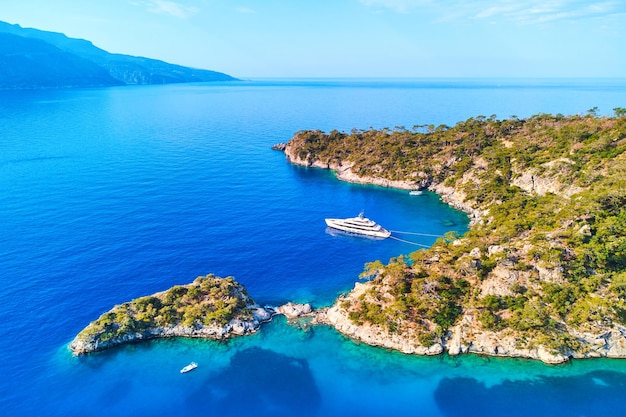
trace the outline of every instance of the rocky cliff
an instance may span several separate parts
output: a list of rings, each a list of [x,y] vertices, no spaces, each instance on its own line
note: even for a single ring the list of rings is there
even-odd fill
[[[319,311],[316,317],[317,322],[330,325],[343,334],[348,337],[370,345],[399,351],[406,354],[437,355],[446,352],[451,355],[472,353],[481,355],[535,359],[550,364],[561,364],[571,359],[594,358],[604,357],[611,358],[626,358],[626,327],[619,325],[598,325],[586,332],[569,329],[570,333],[578,343],[578,348],[560,351],[542,344],[527,344],[522,333],[510,330],[498,332],[485,330],[475,316],[476,311],[469,311],[442,336],[428,345],[424,345],[415,326],[406,323],[396,331],[390,332],[388,327],[367,323],[358,324],[350,319],[350,308],[343,308],[344,303],[351,305],[358,304],[358,299],[372,287],[366,283],[356,283],[355,288],[348,294],[342,297],[330,308]]]
[[[87,333],[77,335],[74,340],[70,343],[69,348],[73,353],[78,355],[90,353],[114,347],[119,345],[139,342],[159,338],[181,337],[192,338],[203,338],[219,340],[254,333],[259,329],[262,323],[271,319],[271,313],[258,305],[252,304],[248,306],[251,312],[251,317],[241,318],[234,318],[224,325],[218,324],[185,326],[181,324],[150,327],[137,331],[120,334],[108,339],[102,339],[103,333],[90,334],[91,327],[84,328]]]

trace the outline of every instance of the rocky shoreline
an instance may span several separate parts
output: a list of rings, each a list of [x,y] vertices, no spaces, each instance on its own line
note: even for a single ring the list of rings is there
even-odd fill
[[[466,315],[439,340],[429,346],[424,346],[420,343],[417,332],[408,329],[402,332],[391,333],[385,328],[369,324],[357,325],[350,319],[346,310],[340,306],[345,302],[354,302],[357,298],[368,290],[368,283],[357,283],[352,291],[338,298],[334,305],[314,310],[310,304],[287,303],[278,307],[262,307],[254,302],[247,306],[252,315],[246,318],[237,317],[229,321],[226,325],[186,326],[181,325],[153,327],[103,341],[96,335],[89,337],[78,335],[69,345],[69,349],[76,355],[83,355],[127,344],[137,343],[154,339],[178,337],[223,340],[233,337],[248,335],[257,332],[263,324],[268,322],[278,315],[283,315],[291,323],[296,323],[298,319],[307,318],[312,325],[329,325],[348,338],[373,346],[395,350],[407,354],[434,356],[445,352],[453,356],[469,353],[488,356],[535,359],[548,364],[561,364],[572,359],[595,358],[626,358],[626,327],[616,326],[611,328],[599,327],[596,332],[581,333],[572,332],[585,347],[581,352],[554,353],[542,346],[531,348],[518,348],[518,336],[511,334],[505,334],[481,330],[476,326],[473,317]]]
[[[349,162],[342,161],[334,163],[324,163],[320,161],[304,159],[299,157],[292,141],[286,144],[282,143],[274,145],[273,149],[283,151],[288,161],[295,165],[324,169],[328,169],[334,171],[337,179],[348,182],[360,184],[373,185],[404,190],[422,190],[426,189],[439,195],[443,202],[453,207],[466,213],[470,219],[470,226],[480,221],[485,214],[482,210],[476,209],[471,203],[466,201],[466,197],[464,193],[452,187],[448,187],[441,183],[434,182],[424,174],[415,176],[416,180],[392,180],[376,177],[362,177],[356,174],[352,170],[354,164]]]
[[[347,337],[372,346],[396,350],[403,353],[430,356],[446,353],[452,356],[463,354],[474,354],[498,357],[522,358],[539,360],[547,364],[561,364],[573,359],[598,358],[626,358],[626,327],[616,325],[612,327],[598,326],[595,332],[583,333],[572,331],[572,335],[582,344],[580,351],[554,352],[541,345],[530,348],[518,348],[520,337],[512,332],[491,332],[480,329],[472,315],[466,315],[442,337],[429,346],[423,346],[420,342],[417,333],[409,328],[401,332],[391,333],[385,328],[369,324],[359,325],[350,320],[347,311],[341,307],[341,302],[356,302],[359,296],[367,291],[368,283],[357,283],[352,291],[339,299],[333,306],[316,312],[315,319],[317,324],[328,324]]]
[[[109,339],[104,341],[100,339],[101,334],[95,333],[87,337],[80,334],[75,337],[69,345],[69,349],[76,355],[82,355],[108,349],[125,344],[137,343],[154,339],[179,337],[188,338],[202,338],[216,340],[223,340],[233,337],[248,335],[256,333],[264,323],[270,322],[276,315],[284,315],[289,321],[302,317],[317,317],[323,310],[316,311],[308,304],[296,304],[290,302],[278,307],[262,307],[254,302],[245,307],[251,312],[251,317],[238,317],[234,318],[224,325],[207,325],[185,326],[179,324],[168,326],[158,326],[146,328],[139,332],[133,332]],[[83,330],[89,331],[91,324]]]
[[[234,295],[245,302],[244,313],[230,318],[226,324],[202,324],[184,325],[179,322],[169,325],[153,325],[103,339],[101,333],[90,330],[95,322],[91,324],[70,343],[70,349],[76,354],[84,354],[122,344],[163,337],[196,337],[220,339],[254,333],[266,322],[279,313],[290,321],[297,322],[299,318],[310,318],[310,323],[329,325],[347,337],[371,345],[399,351],[407,354],[436,355],[446,352],[451,355],[470,353],[491,356],[535,359],[550,364],[564,363],[573,358],[626,358],[626,327],[605,318],[587,322],[584,327],[572,328],[564,322],[555,323],[559,328],[558,337],[566,338],[567,342],[550,340],[550,335],[543,334],[538,330],[522,332],[507,328],[500,330],[488,330],[482,325],[476,307],[465,308],[454,324],[438,332],[433,332],[434,326],[426,330],[437,336],[427,341],[419,324],[408,321],[398,321],[393,329],[365,322],[358,324],[351,317],[350,307],[356,305],[374,288],[374,282],[356,283],[352,291],[338,298],[331,307],[314,310],[310,305],[288,303],[277,308],[261,307],[252,300],[240,285]],[[444,184],[423,173],[411,175],[412,180],[391,180],[375,177],[362,177],[352,172],[353,164],[345,161],[326,163],[312,159],[310,155],[300,156],[291,140],[288,144],[275,145],[274,149],[284,152],[289,162],[298,165],[334,170],[339,180],[408,190],[427,189],[440,195],[443,201],[469,214],[471,227],[488,220],[489,213],[485,206],[468,199],[462,190]],[[529,285],[531,268],[539,282],[560,283],[564,281],[562,269],[538,263],[529,264],[526,270],[513,268],[515,257],[525,254],[532,247],[524,243],[515,247],[509,243],[489,246],[482,249],[469,247],[465,257],[467,268],[475,271],[481,260],[498,253],[500,259],[478,283],[475,289],[481,296],[512,296],[511,283]],[[576,191],[571,185],[563,184],[551,178],[543,178],[535,172],[515,172],[517,186],[530,192],[569,195]],[[476,180],[475,172],[469,170],[463,176],[461,183],[470,183]],[[435,256],[426,263],[437,264],[440,259]],[[388,295],[384,290],[381,294],[384,298]]]
[[[269,321],[273,317],[271,312],[257,305],[249,305],[252,314],[252,318],[234,318],[225,325],[216,325],[184,326],[179,324],[170,326],[149,327],[138,332],[129,333],[103,341],[97,334],[90,337],[84,337],[79,334],[69,345],[69,349],[76,355],[81,355],[111,348],[121,345],[141,342],[153,339],[178,337],[195,338],[204,338],[216,340],[223,340],[235,336],[241,336],[254,333],[259,329],[262,323]]]
[[[523,336],[510,330],[490,331],[483,329],[474,311],[466,311],[458,322],[429,346],[421,345],[416,330],[407,325],[400,331],[392,333],[385,328],[367,323],[358,325],[349,318],[349,312],[341,306],[354,303],[371,287],[371,283],[356,283],[352,291],[338,299],[332,307],[317,312],[314,322],[328,324],[346,336],[369,345],[392,349],[408,354],[437,355],[446,352],[451,355],[470,353],[490,356],[534,359],[549,364],[560,364],[575,358],[626,358],[626,327],[610,322],[596,322],[586,331],[567,329],[566,333],[577,343],[578,349],[553,350],[539,344],[529,346],[522,342]],[[417,174],[414,181],[396,181],[372,177],[360,177],[351,171],[354,164],[345,161],[326,163],[311,159],[309,154],[306,158],[301,158],[291,140],[283,149],[288,161],[293,164],[335,171],[337,179],[349,182],[409,190],[418,189],[427,189],[438,194],[444,202],[468,214],[470,218],[470,227],[482,221],[488,214],[487,210],[481,210],[475,202],[466,200],[466,196],[462,191],[434,181],[424,175]],[[518,272],[499,266],[494,278],[484,282],[484,293],[508,292],[502,287],[507,278]],[[545,189],[556,194],[560,185],[527,173],[519,173],[521,178],[532,177],[532,184],[521,184],[535,192]],[[538,268],[540,275],[551,278],[559,275],[558,271],[542,271]],[[565,189],[565,195],[571,194],[571,190]]]

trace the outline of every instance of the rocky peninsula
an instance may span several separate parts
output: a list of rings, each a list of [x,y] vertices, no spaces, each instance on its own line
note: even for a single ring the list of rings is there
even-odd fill
[[[586,115],[569,116],[540,114],[527,119],[496,120],[495,116],[471,118],[454,126],[415,126],[412,131],[404,128],[345,132],[300,131],[283,147],[287,158],[293,164],[334,170],[339,180],[405,189],[426,189],[439,194],[444,201],[470,215],[470,231],[463,236],[447,235],[429,249],[394,258],[387,265],[379,261],[370,262],[361,276],[366,279],[316,318],[351,338],[370,344],[413,354],[468,353],[538,359],[547,363],[562,363],[572,358],[626,358],[626,109],[617,108],[614,117],[598,117],[593,109]]]

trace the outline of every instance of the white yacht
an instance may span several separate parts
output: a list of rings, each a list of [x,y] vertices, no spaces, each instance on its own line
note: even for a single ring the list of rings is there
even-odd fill
[[[325,221],[328,227],[347,232],[382,238],[387,238],[392,234],[390,232],[371,220],[363,216],[365,215],[361,212],[357,217],[344,219],[326,218]]]
[[[197,368],[197,366],[198,366],[196,362],[191,362],[191,363],[187,365],[180,370],[180,373],[186,373],[191,371]]]

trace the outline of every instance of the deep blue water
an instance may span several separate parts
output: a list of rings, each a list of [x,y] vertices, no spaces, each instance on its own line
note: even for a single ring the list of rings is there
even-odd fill
[[[597,106],[601,114],[611,114],[614,107],[626,107],[626,80],[261,80],[236,83],[58,91],[0,92],[0,382],[0,408],[5,416],[209,415],[312,416],[342,415],[481,416],[555,415],[586,416],[625,412],[626,361],[592,359],[554,368],[532,361],[479,358],[413,357],[357,344],[322,326],[305,332],[276,319],[255,335],[222,343],[198,340],[153,341],[75,359],[66,345],[84,326],[117,303],[192,281],[196,276],[210,273],[237,278],[261,304],[276,304],[291,300],[324,306],[353,285],[366,262],[409,253],[419,247],[389,239],[383,241],[327,234],[323,218],[355,216],[360,210],[389,229],[439,235],[449,230],[466,231],[467,217],[441,203],[436,195],[409,196],[407,192],[339,182],[330,172],[291,166],[270,145],[287,140],[300,129],[344,130],[449,123],[477,116],[524,117],[539,113],[581,114]],[[177,370],[194,359],[201,367],[182,377]],[[408,239],[423,245],[433,244],[434,237],[412,236]]]

